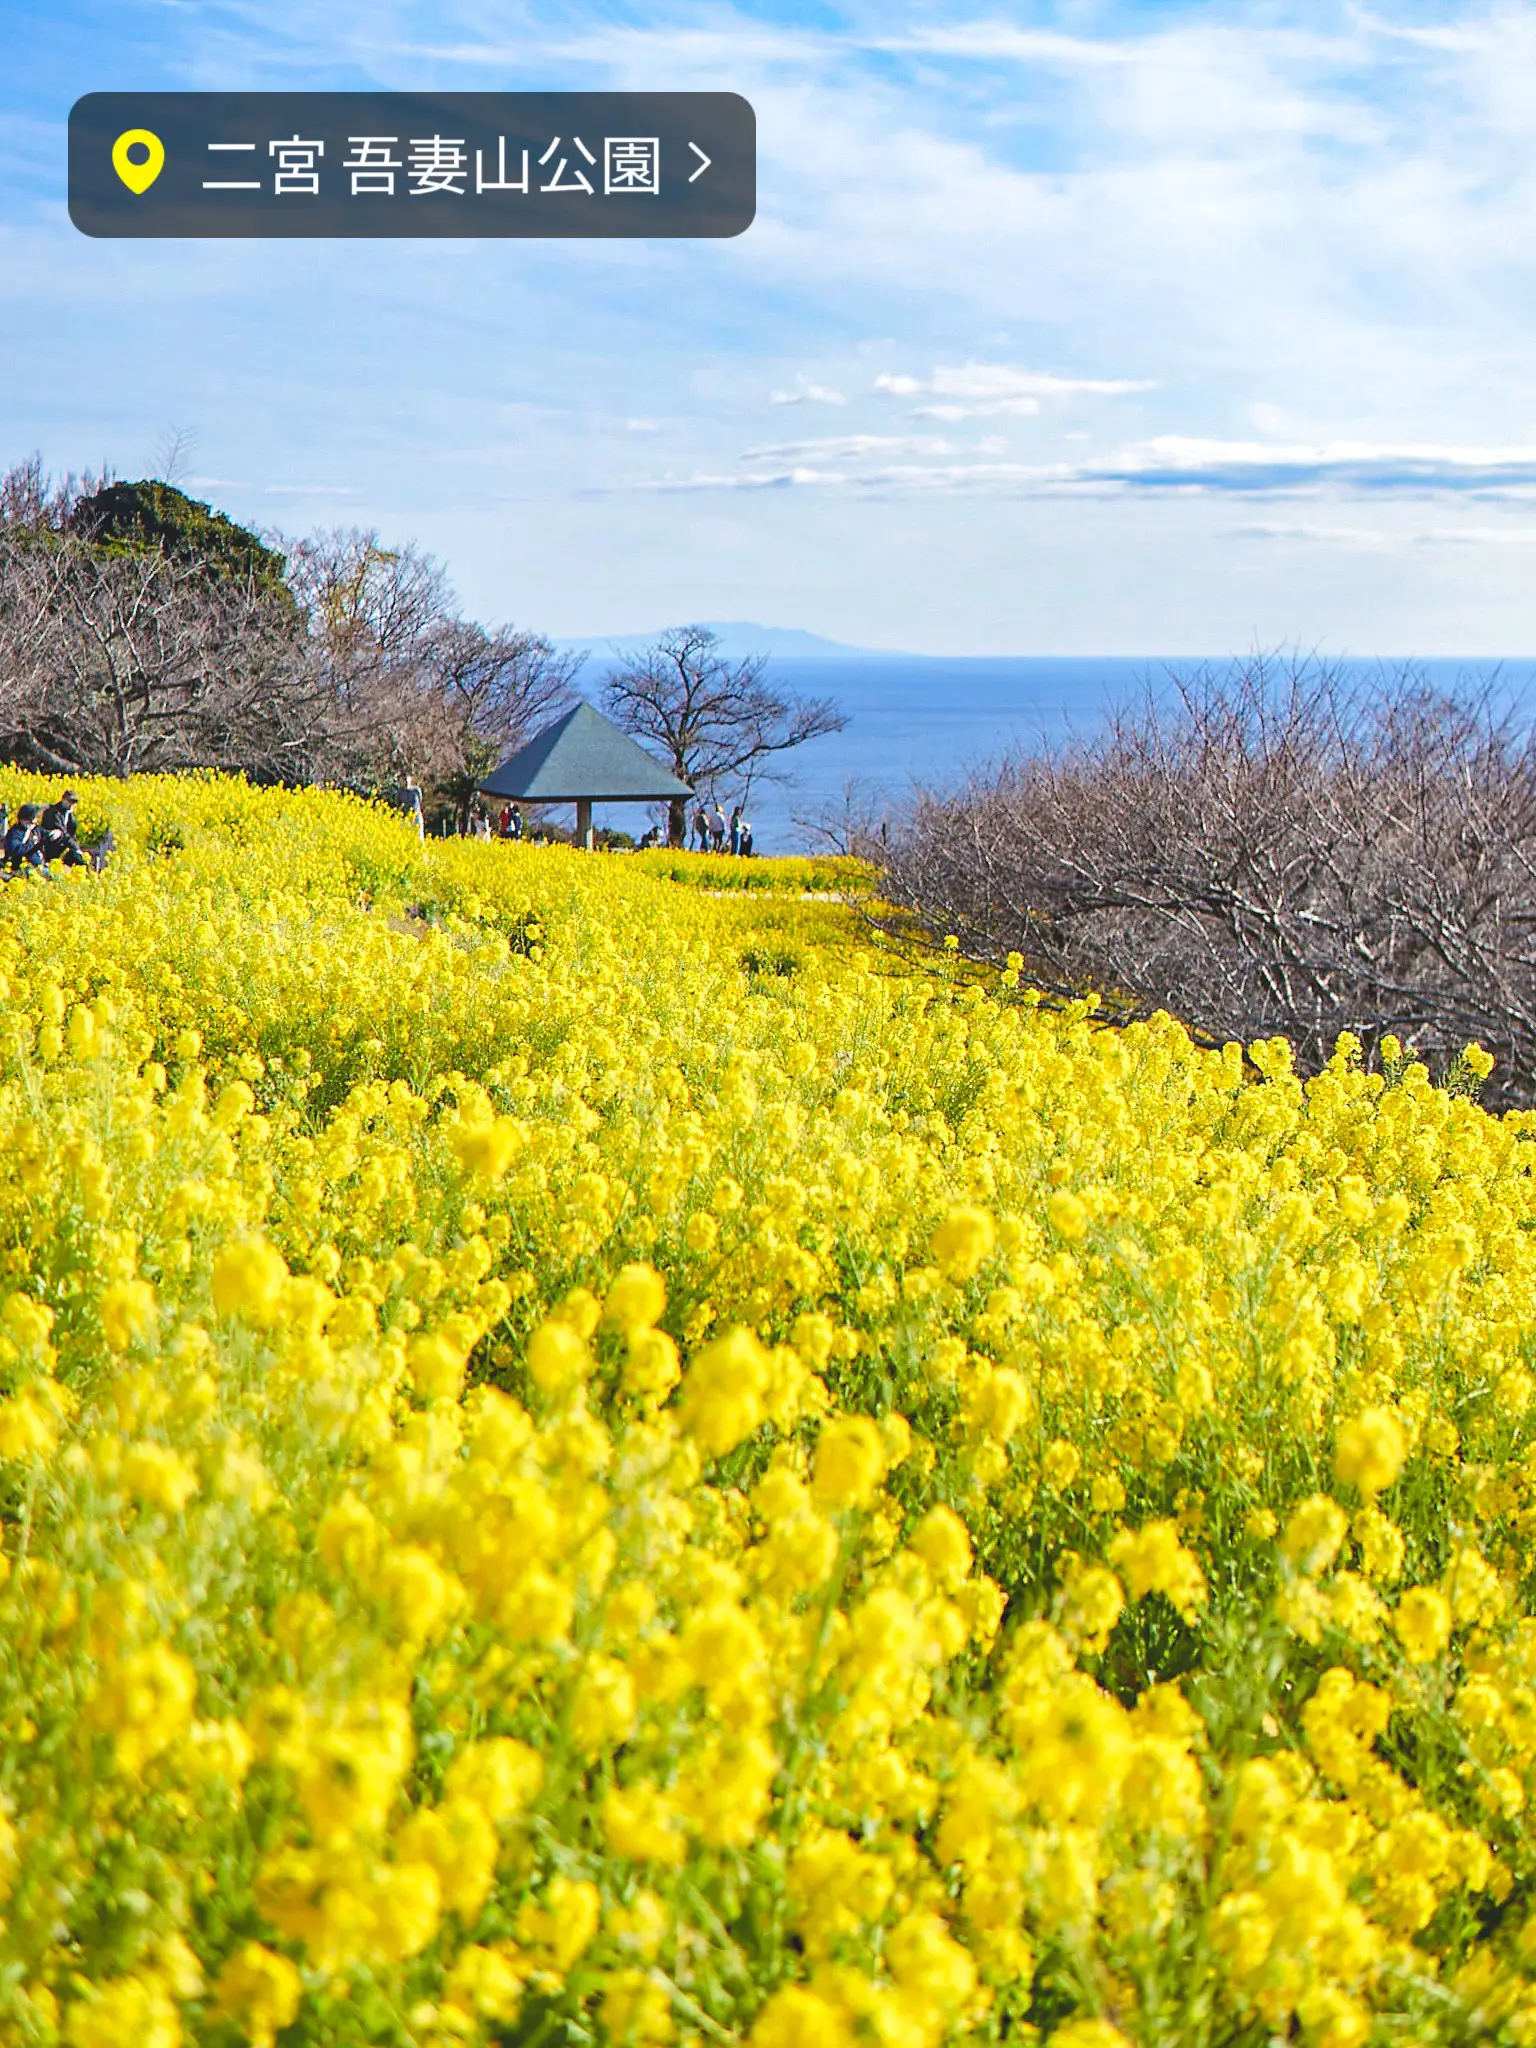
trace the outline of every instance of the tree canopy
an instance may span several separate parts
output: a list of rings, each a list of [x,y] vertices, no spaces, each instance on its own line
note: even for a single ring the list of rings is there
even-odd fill
[[[172,559],[200,567],[216,581],[250,582],[263,594],[287,593],[285,556],[249,530],[168,482],[153,479],[109,482],[75,502],[66,518],[69,533],[105,549],[156,549]]]

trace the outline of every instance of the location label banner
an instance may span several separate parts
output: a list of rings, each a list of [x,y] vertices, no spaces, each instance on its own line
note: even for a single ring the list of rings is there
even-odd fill
[[[77,229],[101,237],[731,237],[745,231],[755,214],[755,115],[745,98],[724,92],[588,93],[113,93],[88,94],[73,105],[69,122],[69,211]]]

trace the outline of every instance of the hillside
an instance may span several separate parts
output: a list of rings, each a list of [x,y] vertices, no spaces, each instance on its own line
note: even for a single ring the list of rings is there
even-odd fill
[[[1536,2018],[1523,1900],[1535,1874],[1526,1805],[1536,1748],[1530,1116],[1495,1118],[1410,1065],[1366,1073],[1350,1047],[1304,1086],[1281,1043],[1202,1053],[1170,1018],[1109,1032],[1085,1003],[1050,1012],[1017,982],[886,951],[797,864],[760,865],[780,885],[718,894],[706,867],[467,842],[427,843],[354,800],[207,780],[83,786],[83,827],[112,823],[125,850],[109,870],[0,891],[0,1644],[0,2039],[73,2048],[572,2041],[933,2048],[955,2039],[1192,2043],[1529,2040]]]

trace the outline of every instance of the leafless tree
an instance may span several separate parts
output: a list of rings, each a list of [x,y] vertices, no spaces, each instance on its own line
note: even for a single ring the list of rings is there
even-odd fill
[[[425,667],[442,706],[447,737],[466,766],[477,753],[500,759],[515,750],[539,727],[574,703],[573,679],[585,660],[581,652],[559,651],[543,636],[507,627],[490,631],[470,621],[455,618],[443,621],[426,642]]]
[[[845,778],[839,799],[825,802],[809,815],[794,815],[792,822],[806,833],[817,850],[839,856],[866,856],[871,848],[885,849],[891,802],[877,787],[858,777]]]
[[[1347,1029],[1369,1045],[1392,1029],[1444,1064],[1475,1038],[1501,1058],[1493,1093],[1504,1100],[1530,1097],[1536,1061],[1536,739],[1485,691],[1468,701],[1433,691],[1410,669],[1365,692],[1316,665],[1282,673],[1261,661],[1219,677],[1198,675],[1114,721],[1098,740],[1006,763],[955,792],[920,794],[884,852],[887,894],[933,933],[955,933],[972,957],[995,961],[1015,949],[1037,986],[1063,994],[1095,988],[1125,1015],[1166,1007],[1211,1040],[1283,1034],[1315,1066]]]
[[[700,624],[670,629],[610,673],[603,686],[603,703],[618,724],[658,749],[674,773],[701,793],[733,778],[778,779],[779,756],[811,739],[840,730],[848,721],[830,699],[807,699],[775,689],[764,680],[765,657],[730,660],[720,653],[718,636]],[[669,804],[669,841],[679,847],[686,838],[686,804],[680,797]]]
[[[336,750],[326,695],[291,610],[251,585],[214,584],[194,565],[151,550],[107,552],[69,535],[41,540],[28,530],[0,530],[0,754],[52,772],[112,775],[210,765],[268,775],[309,775]]]
[[[308,619],[339,706],[359,710],[368,696],[390,682],[415,682],[421,671],[424,649],[432,634],[452,615],[452,598],[442,566],[412,544],[388,549],[374,530],[335,529],[285,544],[289,585]]]
[[[196,449],[199,438],[195,430],[184,426],[171,425],[165,429],[156,442],[153,462],[154,474],[166,483],[180,486],[185,479],[190,461]]]
[[[111,480],[109,472],[77,477],[72,472],[55,481],[44,469],[40,454],[36,452],[0,475],[0,530],[14,533],[62,533],[76,504]]]
[[[387,547],[374,530],[326,531],[300,541],[249,534],[250,571],[244,569],[239,528],[160,481],[121,488],[145,500],[146,518],[125,523],[120,506],[96,512],[99,480],[51,482],[36,456],[0,478],[0,749],[6,758],[60,772],[113,774],[202,765],[302,780],[318,776],[378,783],[412,774],[453,796],[567,701],[579,656],[562,655],[539,636],[508,627],[491,632],[460,617],[442,566],[414,545]]]

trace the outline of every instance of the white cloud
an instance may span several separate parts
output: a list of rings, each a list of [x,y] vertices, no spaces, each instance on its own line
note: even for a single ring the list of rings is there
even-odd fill
[[[1269,542],[1296,542],[1369,553],[1389,553],[1412,548],[1524,548],[1536,546],[1536,526],[1438,526],[1425,529],[1365,527],[1305,522],[1256,521],[1228,529],[1230,539]]]
[[[1075,378],[1020,370],[1011,366],[972,362],[958,366],[936,368],[926,380],[902,373],[884,373],[875,378],[875,390],[901,399],[925,395],[934,401],[915,409],[915,416],[954,421],[985,415],[1038,416],[1044,400],[1091,396],[1118,396],[1155,389],[1151,380]]]
[[[348,499],[359,496],[357,488],[349,485],[313,484],[298,482],[283,482],[260,486],[262,495],[283,497]]]
[[[1239,540],[1294,542],[1318,544],[1344,550],[1373,553],[1391,551],[1403,544],[1403,537],[1382,529],[1303,523],[1254,522],[1230,529],[1230,537]]]
[[[638,488],[665,493],[703,491],[751,491],[812,486],[836,486],[848,482],[850,478],[837,472],[817,469],[809,465],[796,465],[786,469],[765,473],[723,472],[719,473],[699,472],[687,477],[667,477],[642,480]]]
[[[749,450],[736,471],[702,471],[686,478],[639,479],[639,488],[706,490],[802,486],[919,493],[995,491],[1011,495],[1299,497],[1536,499],[1536,446],[1338,443],[1316,446],[1165,435],[1080,461],[894,460],[951,453],[953,445],[935,437],[862,435]],[[1288,527],[1250,531],[1316,538],[1348,532],[1357,542],[1365,530]],[[788,465],[767,471],[749,466],[766,462]]]
[[[924,27],[902,35],[873,39],[873,46],[891,52],[963,58],[988,63],[1001,61],[1062,70],[1101,70],[1135,64],[1140,54],[1136,44],[1018,28],[995,19],[949,27]]]
[[[1230,441],[1166,434],[1129,448],[1119,456],[1083,464],[1075,470],[1076,481],[1117,482],[1140,489],[1186,488],[1256,494],[1329,486],[1362,493],[1526,493],[1536,489],[1536,445],[1462,445],[1350,442],[1310,445]]]
[[[1536,3],[1452,0],[1409,8],[1310,0],[1125,8],[904,0],[775,25],[722,0],[666,0],[642,14],[585,0],[486,0],[238,2],[216,18],[193,8],[170,82],[215,87],[338,76],[420,91],[514,84],[741,89],[759,114],[759,219],[734,243],[523,245],[364,246],[92,245],[68,230],[57,190],[8,182],[0,254],[12,286],[12,353],[30,369],[5,395],[12,447],[44,446],[56,466],[137,448],[166,417],[196,421],[207,462],[256,515],[289,474],[353,477],[357,515],[443,551],[470,601],[582,629],[598,559],[609,603],[650,617],[662,588],[678,616],[789,616],[835,588],[842,638],[935,645],[957,619],[971,640],[1016,645],[1058,616],[1132,646],[1221,620],[1276,620],[1285,634],[1412,632],[1424,643],[1481,631],[1517,645],[1536,631],[1536,595],[1516,506],[1535,497]],[[0,130],[13,165],[57,164],[58,110],[42,109],[32,136]],[[446,385],[423,371],[441,350],[450,307],[456,372]],[[1234,550],[1231,521],[1268,508],[1282,516]],[[249,402],[232,408],[218,363],[242,362]],[[1327,550],[1358,551],[1360,575],[1327,575]],[[621,493],[657,491],[640,523]],[[808,438],[747,446],[781,427]]]
[[[769,402],[774,405],[781,406],[809,403],[840,406],[846,403],[845,395],[836,389],[816,383],[802,383],[791,389],[776,389],[769,394]]]
[[[923,456],[945,455],[953,452],[953,443],[941,437],[925,435],[897,436],[874,434],[855,434],[811,439],[799,442],[760,447],[746,451],[742,459],[747,462],[814,460],[837,461],[879,455],[888,458],[898,455]]]
[[[1474,527],[1452,528],[1435,528],[1413,536],[1415,544],[1426,546],[1500,547],[1507,546],[1522,547],[1536,545],[1536,526],[1502,528]]]

